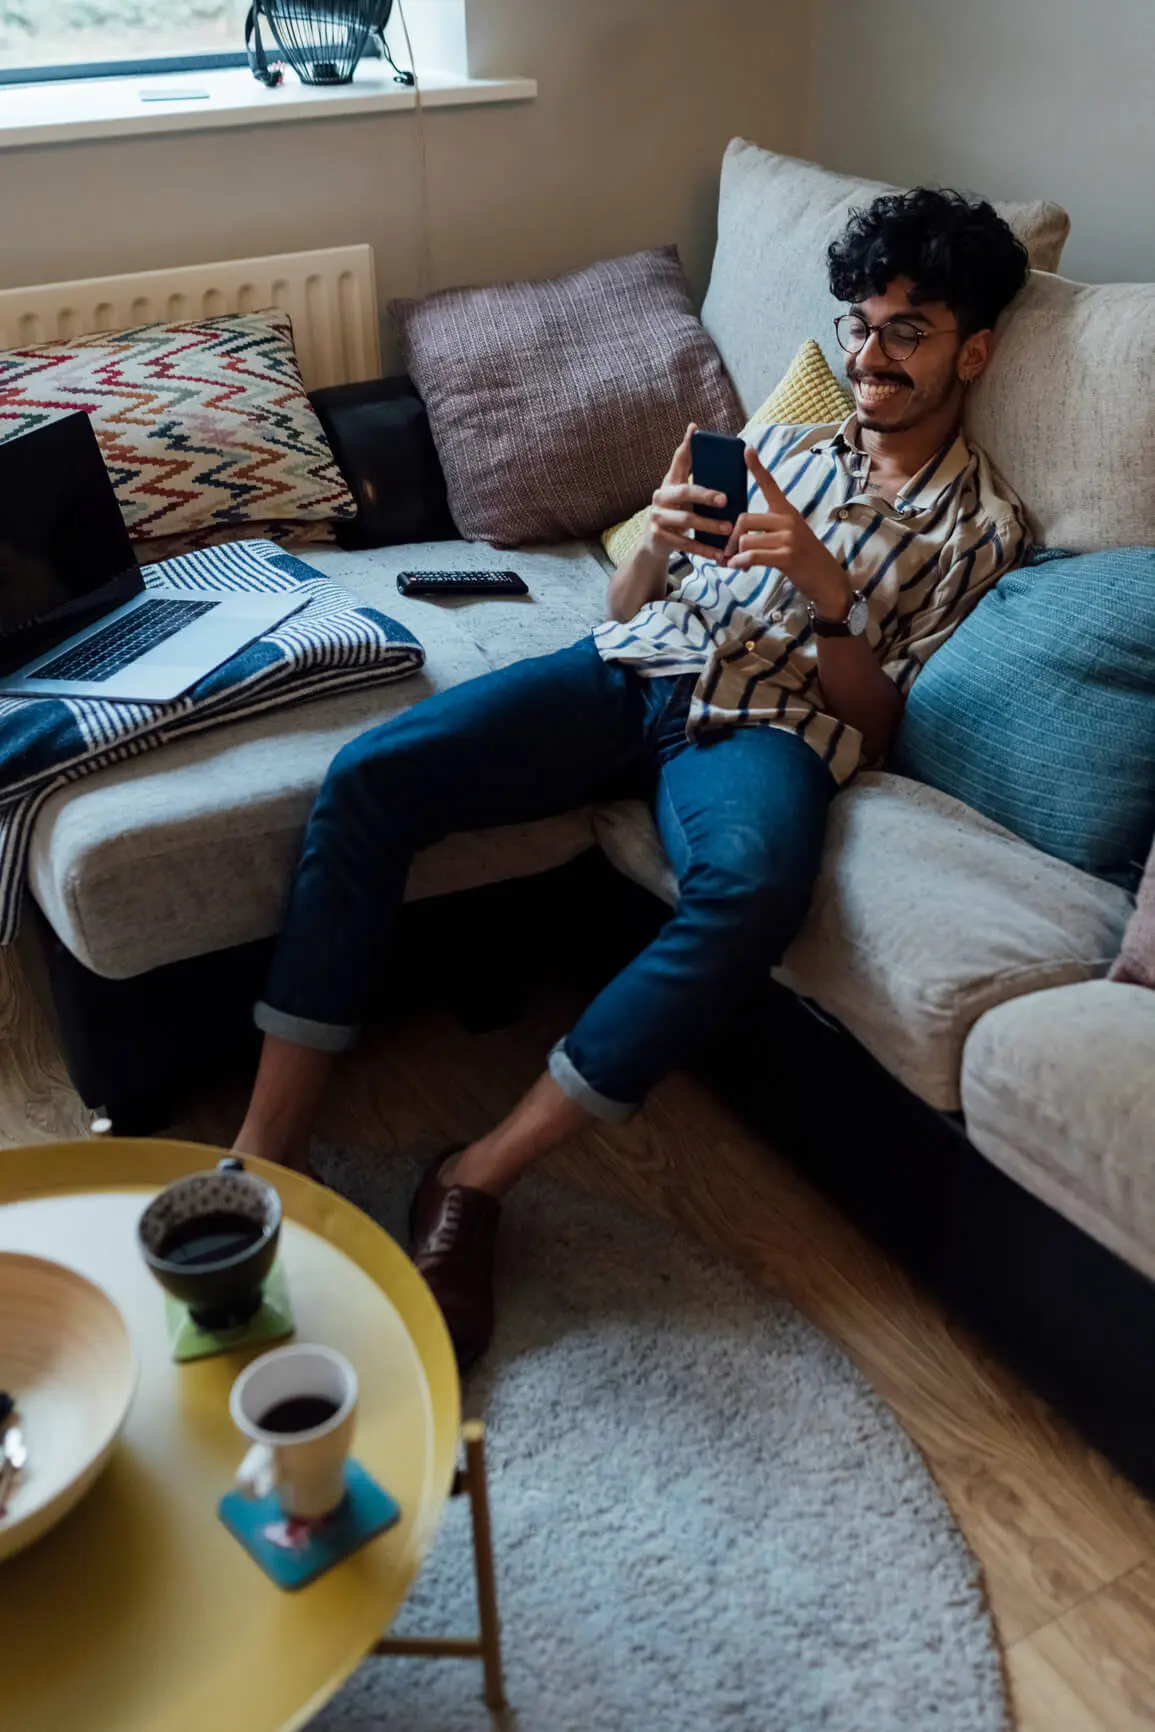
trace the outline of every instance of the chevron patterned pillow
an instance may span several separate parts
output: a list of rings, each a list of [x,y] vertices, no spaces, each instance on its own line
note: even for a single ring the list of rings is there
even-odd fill
[[[0,351],[0,444],[69,413],[84,410],[91,418],[131,538],[142,541],[209,530],[252,534],[244,525],[352,519],[357,509],[305,392],[294,349],[290,317],[280,309],[94,334],[49,345]]]

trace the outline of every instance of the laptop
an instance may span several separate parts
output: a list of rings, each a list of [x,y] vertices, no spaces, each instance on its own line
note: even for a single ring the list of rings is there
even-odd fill
[[[14,696],[96,697],[113,700],[162,702],[172,700],[308,602],[293,594],[145,587],[89,417],[77,412],[0,445],[0,692]]]

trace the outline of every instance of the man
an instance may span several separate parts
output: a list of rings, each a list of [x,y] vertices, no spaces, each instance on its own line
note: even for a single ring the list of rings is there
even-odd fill
[[[803,922],[820,860],[829,799],[863,762],[883,758],[918,670],[976,601],[1025,550],[1022,511],[959,432],[966,389],[989,362],[994,321],[1027,279],[1026,252],[989,204],[920,188],[859,210],[829,254],[831,290],[851,307],[836,322],[857,409],[842,426],[761,428],[748,454],[750,509],[729,526],[726,550],[704,558],[693,534],[720,529],[698,507],[726,502],[691,482],[689,428],[654,499],[643,547],[611,580],[607,621],[582,642],[435,695],[344,748],[333,764],[313,814],[265,999],[255,1015],[267,1038],[239,1149],[298,1164],[337,1054],[353,1042],[365,999],[383,971],[413,852],[454,831],[545,816],[592,800],[627,773],[646,789],[680,885],[677,909],[660,933],[596,998],[550,1055],[546,1072],[496,1129],[430,1168],[413,1199],[411,1253],[442,1307],[463,1369],[483,1351],[491,1335],[493,1262],[501,1197],[531,1163],[593,1119],[625,1120],[658,1080],[687,1057],[707,1028],[759,986]]]

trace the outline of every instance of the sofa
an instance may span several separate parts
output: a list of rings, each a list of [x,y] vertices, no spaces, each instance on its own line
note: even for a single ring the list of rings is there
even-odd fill
[[[1106,979],[1134,903],[1130,890],[1045,853],[949,794],[884,769],[861,774],[834,801],[823,869],[807,923],[749,1013],[702,1049],[701,1068],[890,1249],[961,1311],[1143,1486],[1155,1487],[1155,992]],[[315,792],[343,743],[427,694],[517,659],[572,643],[602,616],[608,564],[596,541],[503,553],[452,539],[359,549],[310,549],[308,561],[412,628],[427,650],[425,670],[413,679],[218,729],[61,789],[38,816],[28,867],[33,910],[21,940],[83,1098],[129,1132],[162,1126],[179,1093],[252,1048],[247,1019]],[[1076,284],[1039,270],[1001,328],[997,359],[968,406],[968,428],[1027,504],[1039,540],[1074,550],[1155,540],[1155,287]],[[677,892],[646,807],[626,800],[529,824],[452,837],[419,857],[410,884],[414,954],[428,962],[437,932],[454,931],[455,985],[477,1019],[501,1015],[521,915],[553,897],[587,933],[611,920],[618,944],[642,944]],[[736,145],[724,165],[718,253],[702,316],[748,412],[765,396],[802,337],[814,336],[837,361],[822,278],[822,244],[870,187]],[[430,603],[397,594],[400,570],[513,565],[527,581],[531,599]],[[391,422],[398,466],[416,475],[413,440],[429,441],[419,401],[401,379],[390,390],[413,411]],[[794,1079],[790,1091],[767,1087],[766,1053]],[[774,302],[760,292],[760,262],[773,258]]]

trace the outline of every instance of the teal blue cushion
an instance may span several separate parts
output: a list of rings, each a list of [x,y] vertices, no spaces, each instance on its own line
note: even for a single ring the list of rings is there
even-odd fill
[[[1090,872],[1129,886],[1137,883],[1155,828],[1155,548],[1129,548],[1075,556],[1043,549],[1031,562],[1003,578],[930,661],[912,689],[889,767],[953,795],[1045,851]]]

